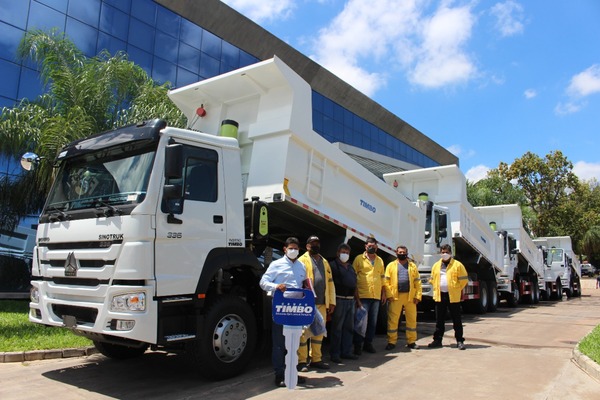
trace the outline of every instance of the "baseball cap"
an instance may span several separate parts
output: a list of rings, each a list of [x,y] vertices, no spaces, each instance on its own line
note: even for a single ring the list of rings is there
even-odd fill
[[[313,235],[309,237],[306,242],[308,244],[314,241],[319,241],[320,243],[320,241],[319,237],[318,237],[314,235]]]

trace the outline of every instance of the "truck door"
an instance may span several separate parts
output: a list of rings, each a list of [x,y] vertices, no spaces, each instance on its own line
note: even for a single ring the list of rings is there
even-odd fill
[[[164,199],[158,212],[156,224],[155,272],[158,296],[181,295],[194,293],[206,256],[211,249],[224,246],[226,236],[224,183],[221,152],[219,148],[184,146],[181,178],[167,180],[166,184],[181,185],[181,197],[168,206]],[[173,212],[173,217],[169,218],[169,211]]]

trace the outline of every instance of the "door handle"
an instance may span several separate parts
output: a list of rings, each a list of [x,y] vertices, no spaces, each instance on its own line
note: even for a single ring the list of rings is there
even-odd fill
[[[213,218],[213,222],[216,224],[222,224],[224,220],[223,216],[221,215],[214,215]]]

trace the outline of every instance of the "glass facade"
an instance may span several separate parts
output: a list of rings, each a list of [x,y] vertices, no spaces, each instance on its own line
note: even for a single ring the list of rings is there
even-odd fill
[[[29,63],[21,63],[15,59],[18,44],[26,31],[36,29],[48,30],[55,28],[63,32],[90,58],[106,48],[111,54],[121,50],[127,52],[130,59],[139,65],[158,82],[171,82],[173,87],[178,87],[255,63],[258,59],[151,0],[0,0],[0,73],[3,78],[0,82],[0,106],[12,107],[20,98],[36,98],[43,90],[34,66]],[[331,142],[340,142],[423,167],[435,166],[440,164],[408,145],[318,93],[313,92],[313,126],[316,131]]]

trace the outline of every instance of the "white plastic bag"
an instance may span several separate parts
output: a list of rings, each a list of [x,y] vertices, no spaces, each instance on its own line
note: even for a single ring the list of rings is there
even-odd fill
[[[354,324],[354,331],[359,335],[364,337],[366,333],[368,318],[367,311],[362,305],[360,308],[356,309],[355,313]]]
[[[324,335],[326,334],[326,324],[320,312],[316,311],[314,319],[311,325],[307,326],[305,330],[305,336],[308,338],[315,336]]]

